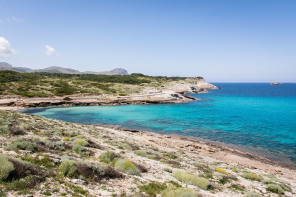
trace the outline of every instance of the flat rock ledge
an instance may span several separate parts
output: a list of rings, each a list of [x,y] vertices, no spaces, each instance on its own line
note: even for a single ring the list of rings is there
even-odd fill
[[[151,104],[174,103],[182,103],[197,100],[196,98],[181,94],[179,93],[171,92],[169,93],[157,93],[149,95],[142,95],[124,96],[118,97],[102,95],[96,96],[90,96],[84,97],[78,96],[59,97],[51,98],[23,98],[19,97],[13,98],[4,98],[0,99],[0,109],[15,110],[26,108],[44,107],[61,106],[85,106],[116,105],[139,104]]]

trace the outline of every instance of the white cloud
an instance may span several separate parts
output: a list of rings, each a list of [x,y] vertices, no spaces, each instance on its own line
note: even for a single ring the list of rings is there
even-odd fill
[[[13,17],[7,18],[3,19],[5,18],[0,19],[0,24],[3,23],[18,22],[16,23],[24,22],[24,19],[15,17],[14,15]]]
[[[45,45],[46,53],[44,53],[48,56],[59,56],[59,54],[55,52],[57,51],[52,47],[48,45]]]
[[[11,48],[9,41],[5,39],[6,38],[0,36],[0,57],[6,57],[11,55],[16,54],[16,51],[15,50]]]
[[[8,22],[12,22],[10,21],[17,22],[23,22],[24,20],[25,19],[15,17],[15,16],[12,17],[7,19]]]

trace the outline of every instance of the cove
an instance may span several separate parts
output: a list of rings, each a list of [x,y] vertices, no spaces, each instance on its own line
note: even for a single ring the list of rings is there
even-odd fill
[[[223,89],[220,90],[211,90],[206,94],[201,94],[189,95],[200,99],[194,102],[175,104],[135,105],[109,106],[91,106],[69,107],[40,108],[23,110],[23,112],[39,115],[49,118],[67,121],[76,123],[118,125],[123,128],[143,130],[163,134],[175,134],[196,137],[208,140],[221,142],[245,148],[253,152],[271,159],[282,162],[296,164],[296,85],[291,83],[280,86],[272,86],[266,83],[214,83]]]

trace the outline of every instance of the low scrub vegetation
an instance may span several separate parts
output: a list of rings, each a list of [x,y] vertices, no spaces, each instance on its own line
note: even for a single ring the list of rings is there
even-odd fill
[[[120,156],[112,151],[108,151],[103,153],[99,156],[99,160],[102,162],[107,163],[111,163],[115,161],[119,158],[120,158]]]
[[[116,163],[115,164],[115,168],[120,171],[130,175],[140,175],[140,171],[135,164],[130,161],[129,160],[125,158],[126,159],[118,159]]]
[[[162,197],[198,197],[198,193],[194,190],[190,188],[183,188],[173,189],[169,188],[169,189],[163,191],[161,194]]]
[[[250,172],[243,172],[242,176],[243,178],[253,180],[260,181],[263,179],[261,177],[254,173]]]
[[[200,188],[205,190],[209,189],[210,185],[210,183],[207,179],[200,177],[196,177],[198,176],[185,172],[180,171],[176,171],[172,173],[173,177],[177,179],[177,180],[186,184],[198,186]]]
[[[272,183],[271,183],[267,185],[267,190],[274,193],[280,194],[284,194],[284,189],[279,185]]]
[[[9,161],[7,156],[2,154],[0,154],[0,181],[6,180],[11,172],[14,170],[14,166],[13,166],[12,162]]]
[[[151,182],[151,183],[144,185],[139,186],[139,188],[141,192],[145,192],[148,195],[152,197],[154,197],[158,194],[159,194],[168,187],[166,185],[165,183],[153,182]]]

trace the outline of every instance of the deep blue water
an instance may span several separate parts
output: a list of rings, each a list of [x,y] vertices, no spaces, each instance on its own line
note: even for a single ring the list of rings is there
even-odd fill
[[[144,130],[159,133],[170,133],[197,137],[213,141],[217,141],[242,147],[254,153],[260,154],[272,159],[279,161],[296,163],[296,84],[286,84],[282,86],[271,86],[266,83],[215,83],[223,89],[217,90],[211,90],[206,94],[200,94],[190,95],[201,99],[200,100],[188,103],[176,104],[140,105],[108,106],[67,107],[49,108],[43,108],[26,110],[25,112],[52,118],[71,122],[95,124],[105,124],[120,125],[124,128]]]

